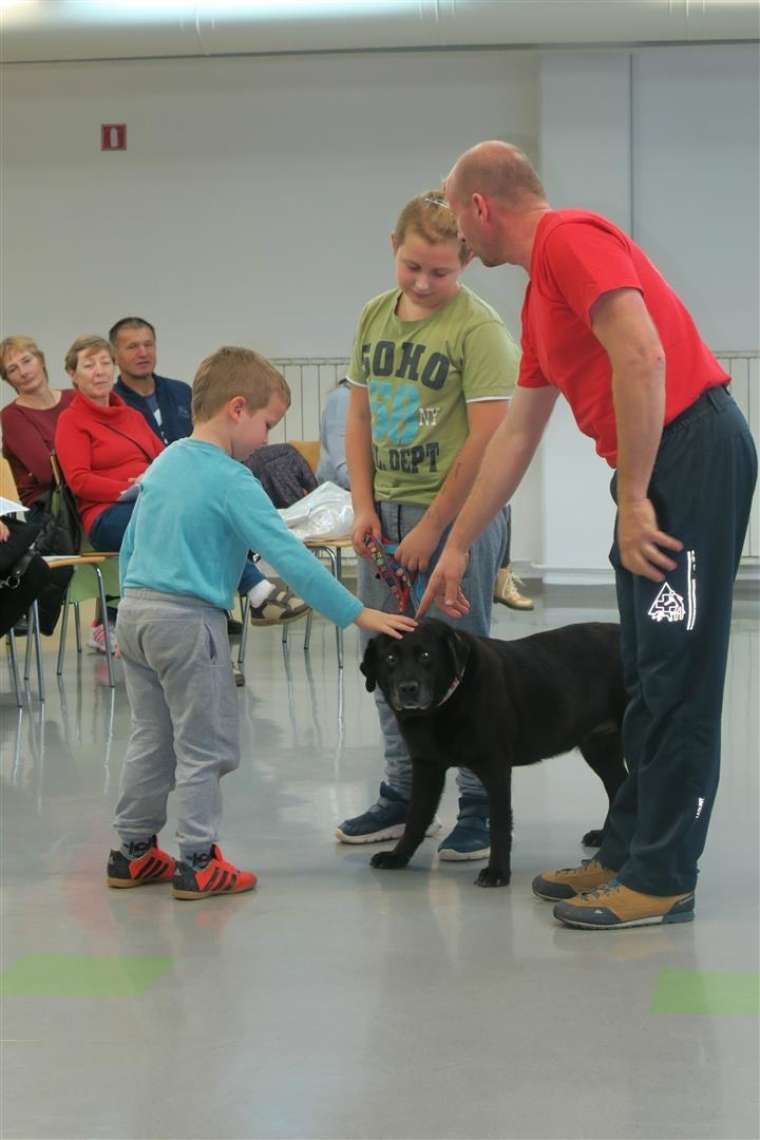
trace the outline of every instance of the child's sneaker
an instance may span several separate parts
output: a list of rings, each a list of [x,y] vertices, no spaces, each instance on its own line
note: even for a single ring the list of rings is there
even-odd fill
[[[404,834],[409,808],[408,801],[387,784],[381,782],[379,800],[361,815],[343,821],[336,830],[336,837],[341,843],[356,844],[382,842],[398,839]],[[436,835],[443,826],[435,816],[426,832],[427,836]]]
[[[87,646],[97,652],[106,654],[106,646],[105,629],[103,623],[93,622],[90,627],[90,631]],[[120,655],[113,625],[109,628],[110,638],[112,653],[116,656]]]
[[[212,896],[245,892],[254,888],[258,879],[254,872],[243,871],[225,860],[219,846],[214,844],[204,866],[193,869],[187,862],[177,862],[173,878],[173,892],[175,898],[185,900],[196,900]]]
[[[173,857],[159,848],[157,842],[157,836],[152,836],[147,851],[143,851],[145,844],[133,844],[136,857],[129,859],[119,850],[111,850],[107,866],[107,883],[109,887],[120,888],[130,888],[167,882],[171,880],[175,872],[176,862]]]

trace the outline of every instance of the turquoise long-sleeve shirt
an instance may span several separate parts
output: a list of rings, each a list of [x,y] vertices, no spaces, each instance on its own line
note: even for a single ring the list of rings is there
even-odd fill
[[[142,480],[135,507],[120,552],[120,587],[143,587],[166,593],[195,596],[221,609],[232,609],[235,592],[249,549],[260,553],[299,596],[336,624],[344,628],[356,619],[363,604],[339,583],[309,550],[288,530],[255,475],[216,445],[187,438],[171,444],[150,466]]]

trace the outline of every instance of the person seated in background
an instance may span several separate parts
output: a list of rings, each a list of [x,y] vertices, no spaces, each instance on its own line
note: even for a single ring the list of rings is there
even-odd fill
[[[70,406],[60,415],[55,434],[55,449],[65,479],[75,497],[84,530],[94,548],[101,551],[118,551],[135,503],[134,498],[124,501],[120,498],[142,475],[151,463],[164,449],[163,443],[148,427],[143,417],[114,393],[114,356],[110,343],[98,335],[86,334],[77,338],[66,353],[65,367],[76,391]],[[87,644],[98,651],[105,652],[105,632],[102,618],[95,617]],[[109,607],[109,621],[115,621],[115,611]]]
[[[534,609],[534,603],[532,599],[522,594],[519,589],[522,584],[521,579],[513,572],[511,564],[511,528],[512,518],[511,505],[506,506],[506,546],[502,564],[497,573],[494,588],[494,601],[503,604],[512,609],[528,611]]]
[[[127,316],[116,321],[109,331],[109,338],[119,375],[113,390],[125,403],[141,414],[152,431],[166,445],[189,436],[193,429],[191,405],[192,389],[186,382],[157,375],[155,371],[157,353],[155,328],[150,322],[140,316]],[[264,576],[250,559],[245,578],[241,583],[241,593],[247,593],[250,600],[249,614],[253,626],[284,623],[304,616],[308,610],[306,604],[285,587],[278,587]],[[228,633],[235,635],[241,632],[241,624],[228,614]]]
[[[75,393],[70,389],[55,389],[50,387],[44,355],[32,337],[18,335],[5,338],[0,344],[0,375],[17,393],[16,398],[0,412],[0,423],[2,427],[2,451],[10,466],[20,501],[29,509],[25,520],[43,523],[53,479],[50,457],[53,450],[55,431],[59,416],[70,405]]]
[[[117,321],[110,329],[109,336],[119,374],[114,390],[129,406],[141,413],[150,427],[166,445],[190,435],[193,430],[191,408],[191,387],[186,382],[160,376],[155,373],[156,355],[156,336],[154,326],[144,318],[128,316]]]
[[[320,455],[316,475],[317,483],[332,482],[350,491],[350,481],[345,449],[346,423],[350,398],[350,383],[347,377],[343,377],[328,395],[322,412],[320,426]]]

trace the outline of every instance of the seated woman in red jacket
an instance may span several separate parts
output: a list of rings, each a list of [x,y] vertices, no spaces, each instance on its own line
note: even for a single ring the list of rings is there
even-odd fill
[[[113,350],[108,341],[96,335],[84,335],[76,339],[66,354],[65,366],[76,392],[70,405],[59,417],[55,435],[55,448],[65,480],[75,496],[84,529],[94,549],[105,551],[119,551],[136,500],[119,501],[123,492],[129,489],[164,448],[141,414],[130,407],[112,391],[115,379]],[[98,650],[105,650],[105,634],[101,623],[96,619],[90,634],[88,645]],[[114,621],[115,613],[109,609],[109,620]]]
[[[0,342],[0,375],[14,390],[17,397],[0,412],[2,431],[2,451],[10,465],[20,500],[30,510],[25,517],[28,522],[42,522],[45,516],[46,499],[52,484],[52,472],[50,460],[58,418],[75,396],[71,389],[61,390],[50,387],[44,354],[29,336],[11,336]]]
[[[85,531],[96,550],[113,551],[119,549],[134,506],[134,499],[122,502],[119,497],[131,487],[163,449],[163,444],[148,426],[142,415],[130,407],[112,391],[115,379],[113,350],[108,341],[94,334],[78,337],[66,354],[65,366],[76,392],[71,404],[60,416],[55,435],[55,447],[65,479],[74,494]]]

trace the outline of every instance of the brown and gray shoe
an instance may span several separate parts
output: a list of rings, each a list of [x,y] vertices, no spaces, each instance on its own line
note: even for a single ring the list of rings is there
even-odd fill
[[[595,890],[613,879],[616,873],[592,858],[583,861],[577,867],[548,871],[535,877],[532,883],[533,892],[537,897],[555,902],[574,897],[585,892]]]
[[[554,917],[567,926],[586,930],[621,929],[641,926],[689,922],[694,918],[695,897],[693,892],[664,897],[654,896],[636,891],[616,881],[611,881],[594,890],[556,904],[553,910]]]

